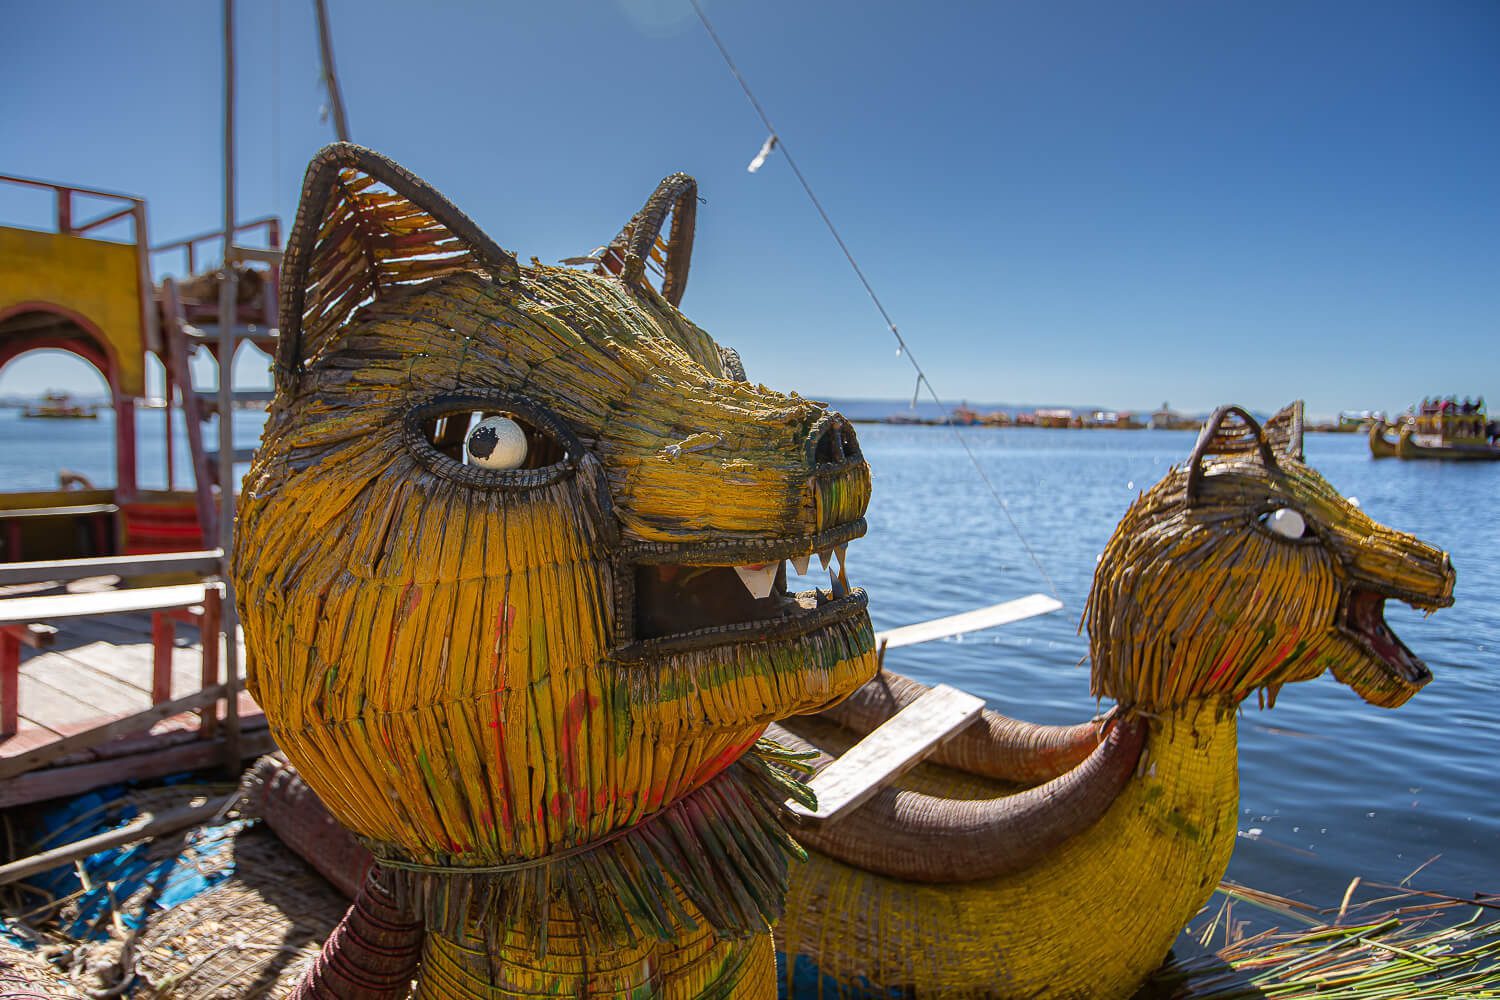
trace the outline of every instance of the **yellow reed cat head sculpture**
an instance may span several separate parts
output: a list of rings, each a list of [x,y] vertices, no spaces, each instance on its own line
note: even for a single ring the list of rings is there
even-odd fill
[[[1222,407],[1210,418],[1187,465],[1170,473],[1131,507],[1100,558],[1087,610],[1095,693],[1147,711],[1166,711],[1198,698],[1219,696],[1236,703],[1259,688],[1273,699],[1281,684],[1314,678],[1327,669],[1371,704],[1399,707],[1432,678],[1428,669],[1390,630],[1382,617],[1385,599],[1394,598],[1426,611],[1451,605],[1455,576],[1446,553],[1373,521],[1303,462],[1301,403],[1278,412],[1263,428],[1239,407]]]
[[[774,812],[787,790],[732,778],[770,720],[824,708],[870,677],[875,668],[865,597],[838,573],[827,590],[787,594],[784,562],[836,551],[864,533],[870,476],[850,425],[825,405],[746,383],[737,357],[679,313],[696,208],[696,184],[683,174],[667,178],[591,270],[519,264],[438,193],[383,156],[340,143],[313,160],[285,260],[276,399],[244,493],[234,574],[246,632],[249,682],[283,749],[330,809],[395,869],[446,887],[428,915],[453,905],[447,891],[469,871],[516,881],[503,894],[513,916],[556,893],[627,936],[642,925],[668,933],[676,899],[635,868],[658,863],[716,928],[762,932],[780,902],[777,888],[750,891],[760,913],[717,873],[690,870],[709,828],[775,841]],[[697,795],[643,838],[623,836]],[[772,860],[733,863],[775,882]],[[666,272],[660,292],[646,278],[653,263]],[[571,859],[588,872],[562,872],[550,863]]]

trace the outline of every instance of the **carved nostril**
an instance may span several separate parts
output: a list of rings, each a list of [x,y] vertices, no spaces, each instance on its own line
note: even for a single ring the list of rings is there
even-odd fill
[[[817,464],[834,463],[861,457],[862,453],[852,426],[849,422],[841,417],[835,417],[820,435],[815,448],[814,457]]]

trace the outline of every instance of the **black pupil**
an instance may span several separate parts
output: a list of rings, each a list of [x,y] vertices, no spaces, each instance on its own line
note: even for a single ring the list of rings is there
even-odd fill
[[[498,444],[498,435],[493,426],[479,426],[469,435],[467,446],[470,455],[478,459],[487,459]]]

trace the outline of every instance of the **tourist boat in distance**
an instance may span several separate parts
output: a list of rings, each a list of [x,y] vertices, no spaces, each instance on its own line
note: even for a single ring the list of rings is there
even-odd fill
[[[26,406],[23,410],[22,416],[26,418],[39,419],[98,419],[97,406],[75,403],[68,394],[59,392],[48,392],[39,403]]]
[[[1500,447],[1495,441],[1500,432],[1496,422],[1489,420],[1482,397],[1475,403],[1465,401],[1462,405],[1451,398],[1443,401],[1425,400],[1417,410],[1404,415],[1394,427],[1381,420],[1376,420],[1370,425],[1369,440],[1372,458],[1430,459],[1467,461],[1500,460]],[[1397,433],[1394,442],[1387,434],[1388,429]]]

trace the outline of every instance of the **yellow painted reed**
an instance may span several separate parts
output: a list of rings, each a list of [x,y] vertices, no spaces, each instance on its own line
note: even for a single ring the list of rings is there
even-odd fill
[[[1403,703],[1421,687],[1386,668],[1341,625],[1352,590],[1362,587],[1432,609],[1451,603],[1453,575],[1445,554],[1406,534],[1376,523],[1300,460],[1301,432],[1291,435],[1284,428],[1301,420],[1299,403],[1273,418],[1265,432],[1231,412],[1223,416],[1196,460],[1202,476],[1190,491],[1194,463],[1174,470],[1132,506],[1109,541],[1096,573],[1087,611],[1094,693],[1146,711],[1167,711],[1203,696],[1221,695],[1236,703],[1257,690],[1315,677],[1328,668],[1369,702],[1393,708]],[[1269,513],[1284,506],[1298,512],[1306,522],[1307,536],[1295,541],[1274,534],[1263,521]],[[1263,438],[1273,446],[1269,465],[1259,447]]]
[[[753,761],[732,766],[773,719],[830,705],[874,672],[872,629],[862,610],[802,631],[620,657],[633,641],[630,602],[637,558],[721,566],[750,560],[713,555],[724,542],[802,549],[846,524],[858,535],[871,481],[863,460],[822,463],[813,454],[827,406],[728,378],[719,346],[646,283],[538,264],[522,268],[424,184],[370,153],[341,145],[315,159],[288,255],[278,390],[257,459],[245,481],[234,573],[248,647],[247,679],[282,748],[333,814],[393,865],[437,866],[447,872],[393,871],[430,926],[422,996],[566,995],[694,996],[714,988],[764,996],[772,980],[767,920],[780,911],[786,844],[773,813],[792,788]],[[446,399],[455,411],[513,411],[564,456],[560,465],[489,479],[413,438]],[[464,871],[552,859],[570,860],[492,877],[504,891]],[[697,851],[722,852],[722,864],[694,869]],[[520,900],[536,900],[548,914],[519,913]]]

